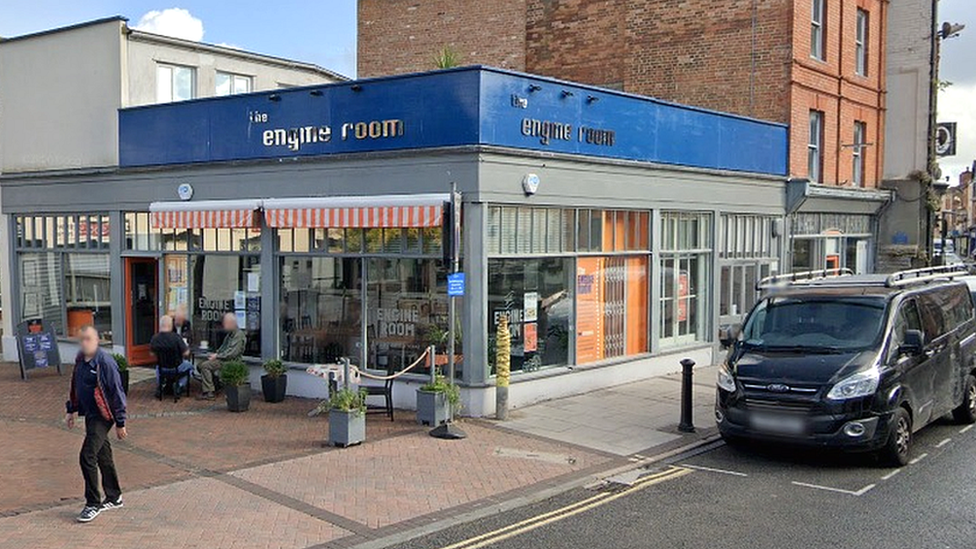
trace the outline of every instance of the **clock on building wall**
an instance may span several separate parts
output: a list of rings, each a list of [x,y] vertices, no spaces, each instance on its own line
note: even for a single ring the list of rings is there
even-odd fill
[[[188,183],[183,183],[178,186],[177,190],[179,198],[184,201],[187,201],[191,199],[194,191],[192,186]]]

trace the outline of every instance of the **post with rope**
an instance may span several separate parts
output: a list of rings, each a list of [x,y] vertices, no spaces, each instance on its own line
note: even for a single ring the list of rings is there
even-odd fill
[[[449,324],[448,335],[448,383],[454,385],[455,379],[456,299],[459,293],[463,295],[464,287],[464,273],[459,273],[459,252],[461,220],[461,197],[458,191],[456,182],[451,182],[450,201],[444,204],[444,218],[442,243],[444,247],[445,262],[448,272],[448,320]],[[467,437],[466,433],[453,422],[453,413],[447,422],[438,426],[429,433],[433,437],[445,439],[462,439]],[[459,288],[454,288],[459,282]]]
[[[507,312],[499,317],[496,338],[496,420],[508,420],[510,374],[511,338]]]

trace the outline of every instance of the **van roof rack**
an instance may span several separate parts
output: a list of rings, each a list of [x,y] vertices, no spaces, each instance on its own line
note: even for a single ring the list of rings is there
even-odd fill
[[[830,278],[845,276],[850,276],[854,274],[853,270],[846,268],[830,268],[824,269],[807,271],[790,273],[775,275],[763,278],[756,285],[757,291],[775,287],[785,286],[798,283],[805,283]]]
[[[946,265],[899,271],[888,275],[885,281],[885,286],[890,287],[895,287],[930,281],[940,279],[946,279],[950,280],[954,277],[959,276],[965,276],[969,274],[965,267],[961,265]]]

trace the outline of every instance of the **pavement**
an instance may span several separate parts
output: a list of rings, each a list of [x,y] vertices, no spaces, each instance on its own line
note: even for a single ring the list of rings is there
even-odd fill
[[[317,402],[293,397],[280,404],[266,404],[256,392],[248,413],[228,413],[223,402],[155,400],[151,370],[133,369],[129,400],[129,439],[112,443],[125,494],[125,508],[106,512],[88,525],[75,524],[74,517],[82,505],[82,484],[76,459],[84,431],[66,429],[62,418],[69,377],[49,370],[33,371],[29,382],[20,381],[16,364],[0,363],[0,469],[3,479],[0,501],[0,548],[97,546],[109,540],[117,547],[297,548],[385,547],[480,517],[486,517],[552,497],[654,455],[699,442],[714,434],[714,426],[689,435],[677,433],[679,378],[670,376],[513,410],[512,421],[462,420],[468,439],[453,442],[431,438],[408,411],[397,411],[395,422],[373,414],[367,421],[367,442],[357,447],[338,449],[324,446],[328,418],[307,416]],[[696,383],[696,422],[711,427],[712,373],[700,374]]]

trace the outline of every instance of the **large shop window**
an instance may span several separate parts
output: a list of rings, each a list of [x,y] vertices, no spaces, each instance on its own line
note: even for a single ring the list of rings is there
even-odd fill
[[[777,218],[770,216],[763,216],[740,214],[723,214],[720,220],[719,234],[720,280],[719,321],[724,324],[738,323],[754,305],[758,297],[757,282],[763,278],[779,272],[779,238],[773,236],[773,228]]]
[[[108,251],[111,232],[108,214],[60,214],[56,215],[18,216],[15,220],[17,233],[14,243],[18,253],[18,267],[20,290],[20,317],[17,321],[40,319],[60,337],[76,338],[81,327],[90,324],[98,329],[103,341],[112,341],[109,257]]]
[[[531,259],[489,259],[488,307],[489,335],[488,361],[491,375],[495,373],[497,327],[499,318],[507,314],[510,321],[511,343],[511,367],[513,371],[530,371],[545,366],[569,365],[573,326],[573,258],[535,258]]]
[[[673,346],[708,340],[708,310],[710,299],[710,270],[712,247],[711,215],[704,213],[682,212],[663,212],[661,216],[661,248],[660,338],[662,346]]]
[[[489,255],[504,256],[489,260],[489,364],[494,366],[497,319],[507,311],[512,333],[512,368],[517,371],[574,363],[580,364],[649,352],[649,211],[535,208],[496,206],[489,209],[487,244]]]
[[[258,227],[240,228],[172,228],[152,227],[151,214],[147,212],[126,212],[124,216],[125,241],[124,248],[131,251],[217,252],[259,252],[261,247],[261,231]]]
[[[235,313],[239,328],[244,330],[247,337],[245,356],[259,357],[261,353],[260,343],[261,311],[260,287],[261,281],[259,257],[254,255],[215,254],[209,255],[189,254],[169,254],[164,257],[164,307],[169,314],[181,307],[187,308],[193,331],[193,340],[197,345],[206,342],[209,348],[217,349],[226,334],[221,327],[223,316],[227,313]]]

